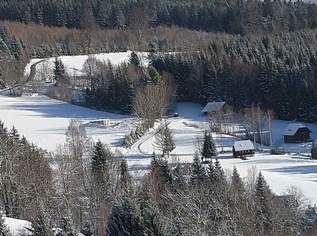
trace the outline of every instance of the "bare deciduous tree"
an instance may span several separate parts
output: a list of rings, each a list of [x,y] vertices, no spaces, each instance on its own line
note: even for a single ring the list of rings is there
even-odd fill
[[[94,80],[99,69],[98,66],[99,63],[100,65],[100,61],[98,61],[94,55],[89,55],[87,60],[85,62],[83,66],[83,71],[86,75],[87,76],[89,81],[90,81],[90,88],[91,90],[94,86]]]
[[[153,125],[156,119],[160,119],[164,115],[165,115],[168,110],[170,104],[173,91],[171,83],[168,79],[162,79],[156,84],[151,84],[153,83],[147,85],[143,88],[139,88],[136,92],[133,108],[138,117],[145,120],[149,121]]]

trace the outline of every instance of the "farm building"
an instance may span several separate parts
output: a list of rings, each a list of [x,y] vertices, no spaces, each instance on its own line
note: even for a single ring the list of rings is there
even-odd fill
[[[307,128],[307,127],[300,123],[292,123],[287,126],[283,133],[285,143],[295,143],[306,142],[310,140],[310,136],[311,130]]]
[[[238,141],[234,142],[233,149],[233,156],[236,158],[243,158],[247,156],[249,156],[255,154],[255,148],[253,144],[250,140],[241,140],[243,141]]]
[[[203,108],[202,113],[206,115],[221,112],[227,113],[228,112],[232,109],[231,108],[226,102],[210,102]]]

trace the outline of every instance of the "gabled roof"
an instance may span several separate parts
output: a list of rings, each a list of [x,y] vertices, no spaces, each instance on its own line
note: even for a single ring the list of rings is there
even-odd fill
[[[241,141],[238,141],[234,142],[233,148],[234,146],[235,151],[240,151],[251,150],[255,150],[255,148],[253,144],[250,140],[245,140]]]
[[[307,127],[300,123],[292,123],[290,124],[289,124],[286,128],[283,133],[284,136],[291,136],[295,135],[298,130],[302,128],[308,129],[309,131],[310,132],[311,132]]]
[[[205,113],[212,112],[216,112],[221,110],[225,104],[225,102],[210,102],[203,108],[202,112]]]

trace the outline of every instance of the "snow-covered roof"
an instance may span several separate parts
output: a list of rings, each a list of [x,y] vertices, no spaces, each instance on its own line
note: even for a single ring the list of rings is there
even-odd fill
[[[245,140],[241,141],[236,141],[233,146],[234,146],[234,150],[237,151],[253,150],[255,150],[253,143],[249,140]]]
[[[300,123],[293,123],[289,124],[286,128],[283,133],[284,136],[290,136],[295,135],[298,130],[298,129],[302,128],[306,128],[311,132],[307,127]]]
[[[225,104],[225,102],[210,102],[203,108],[202,112],[204,113],[213,112],[220,111],[223,107]]]

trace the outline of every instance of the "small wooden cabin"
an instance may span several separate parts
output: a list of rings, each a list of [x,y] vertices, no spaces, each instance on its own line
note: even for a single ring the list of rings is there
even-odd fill
[[[202,113],[205,115],[211,115],[220,112],[226,113],[230,111],[231,111],[231,107],[225,102],[208,102],[204,108],[203,107]]]
[[[310,136],[311,130],[302,124],[298,123],[292,123],[294,124],[289,124],[286,128],[283,133],[284,141],[286,143],[299,143],[306,142],[310,140]]]
[[[236,158],[245,158],[247,156],[251,156],[255,154],[255,148],[253,144],[250,140],[241,140],[243,141],[238,141],[234,142],[233,149],[233,156]]]

